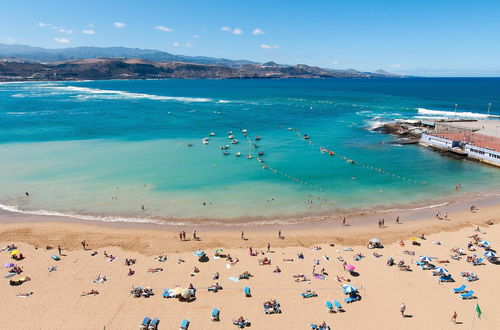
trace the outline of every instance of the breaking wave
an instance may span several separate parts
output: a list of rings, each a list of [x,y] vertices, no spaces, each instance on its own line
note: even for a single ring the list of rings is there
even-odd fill
[[[451,117],[471,118],[480,119],[497,118],[500,117],[500,116],[481,113],[467,112],[462,112],[446,111],[436,110],[421,108],[417,108],[418,114],[422,115],[426,115]]]

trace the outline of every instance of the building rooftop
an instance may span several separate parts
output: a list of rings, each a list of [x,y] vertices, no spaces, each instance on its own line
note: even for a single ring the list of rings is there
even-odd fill
[[[480,134],[476,132],[464,131],[466,132],[433,132],[428,134],[431,135],[454,141],[460,141],[475,145],[479,147],[489,149],[500,153],[500,138],[493,136],[489,136],[484,134]]]

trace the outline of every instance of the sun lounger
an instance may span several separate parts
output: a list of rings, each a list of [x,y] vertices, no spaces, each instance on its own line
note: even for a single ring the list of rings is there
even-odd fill
[[[245,285],[244,290],[245,297],[251,297],[251,292],[249,287],[247,285],[246,287]]]
[[[143,320],[140,326],[140,328],[141,330],[145,330],[148,329],[149,323],[150,325],[151,320],[147,315]]]
[[[344,299],[345,302],[349,304],[350,303],[361,300],[361,296],[357,295],[352,295]]]
[[[220,310],[216,308],[215,307],[212,311],[211,317],[211,321],[220,321]]]
[[[338,312],[342,312],[344,311],[339,301],[338,300],[334,300],[333,303],[337,311]]]
[[[151,322],[149,325],[148,330],[157,330],[158,328],[159,320],[156,316]]]
[[[462,285],[461,286],[457,288],[453,288],[452,291],[452,292],[457,293],[463,293],[467,292],[466,287],[466,285],[464,284]]]
[[[438,282],[454,282],[454,280],[451,275],[452,274],[447,274],[449,275],[439,277]]]
[[[172,298],[174,297],[173,292],[171,289],[164,289],[162,295],[163,298]]]
[[[476,262],[473,262],[473,266],[483,265],[484,264],[483,262],[483,258],[478,258]]]
[[[335,310],[333,305],[331,301],[326,301],[326,303],[325,304],[328,309],[329,312],[331,313],[335,313]]]
[[[477,275],[472,274],[466,277],[466,281],[469,282],[475,281],[479,279]]]
[[[317,293],[313,292],[303,292],[305,293],[301,293],[301,296],[304,298],[308,298],[317,297]]]
[[[474,293],[474,291],[470,291],[468,292],[460,295],[461,299],[473,299],[475,298]]]
[[[190,323],[189,320],[185,319],[183,319],[181,323],[180,330],[187,330],[189,326]]]

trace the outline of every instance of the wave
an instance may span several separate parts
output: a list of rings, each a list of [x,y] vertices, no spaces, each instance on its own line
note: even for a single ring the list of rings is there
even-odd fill
[[[107,90],[94,88],[71,86],[47,86],[48,88],[53,89],[59,91],[63,91],[79,93],[84,93],[88,95],[77,95],[77,97],[84,98],[99,98],[132,99],[146,99],[164,101],[196,102],[213,102],[213,99],[209,98],[183,97],[165,96],[141,93],[136,93],[117,90]]]
[[[389,122],[385,121],[379,120],[369,120],[371,121],[367,121],[367,129],[372,130],[376,130],[374,129],[380,128],[385,124]],[[379,116],[378,118],[380,118]]]
[[[436,110],[421,108],[417,108],[418,114],[430,115],[435,116],[444,116],[453,117],[472,118],[481,119],[496,118],[500,118],[500,116],[496,115],[486,114],[482,113],[466,112],[462,112],[446,111]]]

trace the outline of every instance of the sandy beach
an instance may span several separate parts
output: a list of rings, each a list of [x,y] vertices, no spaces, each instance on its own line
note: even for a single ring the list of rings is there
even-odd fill
[[[104,225],[56,221],[52,218],[37,221],[10,223],[3,221],[0,227],[1,247],[13,243],[25,258],[20,261],[11,260],[8,250],[0,253],[2,265],[11,262],[22,267],[23,273],[1,281],[2,293],[0,300],[3,310],[0,320],[4,325],[21,313],[30,317],[16,317],[16,327],[24,329],[137,329],[145,316],[160,318],[159,329],[178,329],[183,318],[190,321],[190,329],[237,329],[230,320],[242,316],[250,321],[252,329],[309,329],[311,323],[319,324],[324,321],[332,328],[418,329],[424,324],[433,329],[447,329],[457,327],[463,329],[494,329],[500,327],[500,317],[496,311],[496,298],[500,293],[497,283],[499,266],[485,260],[483,265],[474,266],[466,261],[467,255],[483,256],[484,249],[474,245],[475,251],[468,251],[467,245],[476,233],[483,240],[491,241],[491,249],[495,248],[500,236],[500,205],[482,207],[474,214],[467,209],[448,213],[449,221],[427,217],[406,222],[403,215],[399,225],[393,219],[386,220],[383,228],[378,227],[376,218],[369,222],[343,225],[341,223],[278,227],[262,226],[243,228],[245,240],[241,238],[241,228],[204,228],[197,231],[198,240],[192,240],[193,227],[167,228],[160,226],[128,226],[124,224]],[[431,270],[421,270],[415,263],[421,255],[433,258],[431,263],[446,269],[456,282],[438,283],[439,276],[432,276]],[[173,298],[162,298],[163,289],[186,288],[191,284],[196,288],[196,299],[188,302]],[[349,283],[359,291],[362,300],[346,305],[342,287]],[[151,287],[155,294],[148,298],[135,298],[129,293],[133,286]],[[263,302],[276,299],[281,306],[282,314],[264,314]],[[463,300],[451,290],[464,284],[478,299]],[[341,303],[345,312],[330,313],[324,303],[336,300]],[[214,252],[220,248],[238,262],[232,265],[224,258],[214,259]],[[373,237],[379,238],[384,245],[384,249],[368,249],[366,243]],[[474,272],[480,280],[467,283],[459,272]],[[465,251],[459,260],[450,259],[451,248],[460,247]],[[16,286],[9,285],[9,280],[28,276],[31,280]],[[220,321],[213,323],[210,319],[212,308],[220,308]],[[201,263],[193,253],[197,250],[204,250],[209,260]],[[397,264],[402,258],[412,271],[400,271]],[[319,296],[305,299],[300,295],[307,290],[313,290]],[[341,260],[356,267],[354,274],[346,271]],[[98,275],[107,276],[105,283],[91,283]],[[217,283],[224,289],[210,293],[207,288]],[[57,246],[63,248],[59,262],[51,259],[51,255],[58,255]],[[479,320],[475,313],[476,302],[484,313]],[[304,274],[309,281],[296,282],[296,274]],[[246,270],[252,275],[249,279],[236,280]],[[271,258],[271,265],[259,265],[259,259]],[[244,297],[244,286],[250,286],[252,297]],[[418,238],[419,247],[409,239],[425,234],[425,240]],[[402,302],[407,306],[404,319],[399,313]],[[186,231],[186,242],[179,239],[179,230]],[[124,265],[125,259],[136,259],[136,264]],[[80,296],[92,290],[99,291],[98,295]],[[154,259],[160,255],[167,255],[165,263]],[[396,265],[388,267],[388,257],[394,258]],[[455,310],[458,315],[456,324],[450,321]],[[158,273],[148,272],[148,268],[162,268]],[[29,291],[34,293],[27,297],[15,296]],[[85,239],[89,249],[83,250],[81,243]],[[217,271],[221,275],[217,281],[212,278]],[[50,266],[57,266],[57,270],[48,272]],[[113,262],[104,254],[116,257]],[[128,277],[129,268],[136,272]],[[249,255],[250,246],[256,255]],[[337,281],[337,276],[349,281]],[[2,219],[9,218],[9,214],[3,214]],[[278,265],[280,273],[273,272]],[[278,239],[279,228],[283,237]],[[382,256],[375,258],[374,251]],[[304,259],[297,258],[302,252]],[[200,272],[193,273],[195,266]]]

